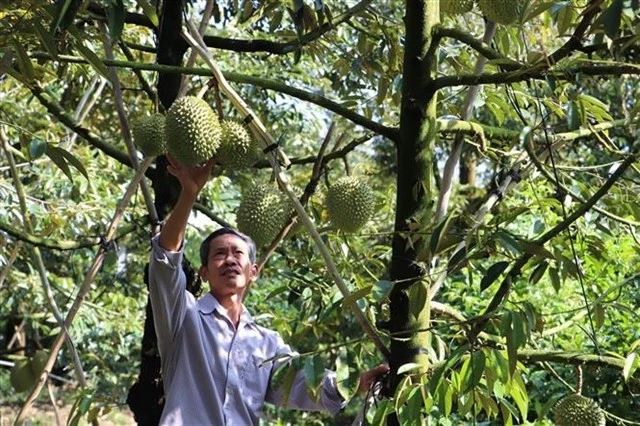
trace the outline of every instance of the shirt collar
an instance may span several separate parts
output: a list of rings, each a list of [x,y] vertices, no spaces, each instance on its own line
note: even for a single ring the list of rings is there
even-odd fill
[[[207,315],[212,313],[216,311],[220,314],[226,315],[226,310],[220,303],[211,293],[207,292],[206,294],[197,301],[198,310],[203,314]],[[256,324],[253,318],[244,305],[243,304],[243,309],[241,314],[240,321],[241,324]]]

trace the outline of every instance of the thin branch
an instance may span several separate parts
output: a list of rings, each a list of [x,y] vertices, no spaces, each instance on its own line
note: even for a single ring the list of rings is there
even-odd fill
[[[80,241],[55,239],[55,241],[47,237],[39,237],[17,228],[9,224],[0,221],[0,229],[13,237],[17,240],[24,242],[32,246],[63,251],[74,250],[80,248],[87,248],[96,246],[102,243],[99,237]],[[126,234],[131,232],[135,229],[135,225],[128,225],[119,232],[118,239]]]
[[[0,273],[0,290],[3,286],[4,282],[10,271],[16,259],[21,247],[21,243],[17,242],[14,246],[4,268]]]
[[[591,1],[582,13],[582,19],[575,29],[567,42],[548,57],[541,59],[551,66],[555,64],[567,57],[577,50],[582,46],[582,41],[593,20],[601,11],[601,6],[604,0],[591,0]]]
[[[86,128],[82,126],[55,101],[46,98],[43,91],[38,85],[26,85],[31,92],[49,112],[67,127],[72,130],[94,147],[123,164],[132,167],[131,162],[127,155],[113,146],[105,142],[92,132]]]
[[[530,144],[525,144],[525,148],[529,156],[536,168],[541,174],[541,175],[551,183],[558,186],[562,191],[581,203],[585,203],[586,199],[563,184],[555,179],[551,174],[544,166],[533,150]],[[640,222],[635,221],[618,216],[604,209],[597,206],[593,206],[593,210],[617,222],[631,226],[640,226]]]
[[[136,170],[139,169],[139,162],[137,156],[137,151],[132,139],[127,114],[125,110],[121,84],[115,67],[109,67],[110,78],[114,93],[114,98],[122,136],[128,151],[130,160]],[[145,179],[140,180],[140,187],[152,226],[157,228],[153,232],[154,234],[160,231],[157,225],[159,221],[152,194]],[[103,42],[105,50],[105,54],[108,59],[113,59],[113,49],[108,31],[105,24],[101,22],[100,27],[103,34]]]
[[[442,174],[442,176],[434,221],[437,223],[446,215],[453,187],[453,177],[455,169],[457,168],[462,151],[464,140],[464,136],[459,133],[454,138],[449,155],[446,161]],[[479,90],[479,86],[469,86],[462,110],[461,116],[463,120],[470,120],[473,112],[473,107]],[[496,25],[493,21],[487,21],[482,42],[488,45],[491,41],[495,33]],[[488,58],[484,56],[478,56],[474,71],[477,74],[481,74],[484,70]],[[483,142],[483,146],[486,148],[486,143],[484,139],[484,134],[480,133]]]
[[[282,83],[265,78],[249,76],[234,72],[221,72],[225,79],[231,82],[251,85],[265,89],[276,91],[322,107],[348,119],[356,124],[380,134],[394,141],[398,139],[398,132],[396,128],[388,127],[367,118],[335,102],[324,97],[302,89],[294,88]],[[156,64],[103,59],[102,61],[105,65],[110,66],[168,73],[195,75],[209,77],[214,77],[213,72],[208,68],[193,68]],[[62,62],[88,64],[84,58],[59,54],[58,58]],[[36,52],[29,56],[35,59],[52,59],[48,53]]]
[[[479,75],[469,74],[462,74],[451,76],[440,77],[433,80],[434,87],[429,90],[438,90],[447,87],[470,85],[501,84],[506,84],[536,79],[541,80],[549,76],[565,80],[571,80],[575,74],[581,74],[595,76],[601,76],[640,75],[640,65],[625,63],[621,64],[617,63],[612,65],[574,65],[556,70],[548,70],[545,66],[537,65],[521,70],[506,72],[488,73]]]
[[[622,370],[624,367],[625,359],[610,356],[606,356],[591,354],[587,354],[579,352],[557,351],[520,349],[517,353],[518,360],[525,363],[533,363],[550,362],[574,365],[588,365],[613,368]],[[640,375],[639,369],[634,375]]]
[[[523,65],[514,60],[511,60],[492,48],[486,39],[480,40],[475,38],[463,30],[457,28],[437,27],[434,31],[434,36],[441,38],[445,37],[449,37],[468,45],[479,53],[483,57],[490,60],[501,60],[500,65],[502,67],[509,70],[513,70],[521,67]],[[505,61],[511,61],[513,64],[509,64]]]

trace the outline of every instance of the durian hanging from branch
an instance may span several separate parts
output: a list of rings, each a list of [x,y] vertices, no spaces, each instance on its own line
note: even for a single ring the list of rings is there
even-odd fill
[[[157,156],[165,154],[167,150],[165,131],[165,116],[159,113],[156,113],[149,116],[131,120],[131,125],[134,142],[137,148],[146,156]]]
[[[168,154],[180,163],[186,166],[196,166],[205,162],[215,155],[221,141],[221,127],[217,115],[205,100],[192,96],[185,96],[176,100],[169,109],[166,116],[166,134]]]

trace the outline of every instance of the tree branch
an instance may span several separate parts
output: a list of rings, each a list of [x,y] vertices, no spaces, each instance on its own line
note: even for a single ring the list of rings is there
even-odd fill
[[[237,52],[241,52],[254,53],[261,52],[281,55],[293,52],[319,39],[325,34],[365,10],[372,2],[372,0],[362,0],[341,15],[292,41],[284,42],[276,42],[264,39],[256,39],[250,40],[227,38],[208,35],[203,36],[203,40],[208,47]],[[145,15],[134,13],[125,13],[125,23],[130,23],[153,29],[156,28]],[[105,9],[93,1],[88,8],[89,11],[103,18],[106,16]]]
[[[1,221],[0,222],[0,229],[13,237],[17,240],[22,241],[36,247],[42,247],[50,249],[63,251],[96,246],[102,243],[100,238],[94,238],[80,241],[66,240],[59,240],[53,241],[49,238],[36,236],[21,230]],[[119,238],[131,232],[135,229],[135,225],[128,225],[127,227],[123,228],[116,238]]]
[[[560,79],[569,80],[573,75],[580,74],[592,76],[606,75],[610,76],[631,75],[640,75],[640,66],[635,64],[620,63],[592,65],[593,61],[584,61],[589,63],[589,65],[576,65],[565,68],[559,68],[556,70],[550,70],[540,64],[537,64],[529,68],[515,71],[490,73],[476,75],[472,74],[462,74],[437,78],[433,81],[436,90],[448,87],[468,85],[466,86],[490,84],[505,84],[534,79],[540,80],[550,76]]]
[[[234,72],[223,72],[224,77],[231,82],[253,85],[264,89],[276,91],[319,106],[331,111],[365,128],[373,131],[394,141],[399,137],[397,129],[380,124],[342,106],[336,102],[302,89],[294,88],[276,81],[258,77],[249,76]],[[194,68],[155,64],[103,59],[102,62],[107,66],[146,70],[164,73],[186,74],[213,77],[213,72],[207,68]],[[76,63],[88,63],[84,58],[65,55],[59,55],[59,60],[63,62]],[[29,56],[35,59],[53,59],[46,53],[35,53]]]
[[[86,128],[82,126],[55,101],[46,98],[43,91],[39,86],[27,84],[27,86],[31,92],[49,112],[67,127],[75,132],[84,139],[91,145],[123,164],[132,167],[131,162],[127,154],[119,150],[112,145],[105,142],[96,135]]]

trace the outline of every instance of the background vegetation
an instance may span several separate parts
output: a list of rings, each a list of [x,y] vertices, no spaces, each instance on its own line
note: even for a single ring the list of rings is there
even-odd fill
[[[275,329],[303,355],[295,365],[308,371],[310,388],[324,365],[337,371],[343,393],[352,397],[359,373],[387,358],[393,368],[377,402],[365,410],[370,423],[409,424],[545,424],[551,421],[553,403],[577,389],[600,403],[612,424],[639,424],[637,357],[640,343],[639,174],[637,163],[640,34],[638,0],[528,1],[511,25],[491,23],[477,7],[462,16],[440,16],[438,1],[249,1],[169,2],[160,5],[144,0],[0,1],[0,299],[1,405],[46,402],[48,392],[12,392],[8,367],[21,358],[62,344],[51,370],[54,397],[75,406],[69,421],[98,418],[111,409],[131,407],[140,424],[153,424],[158,415],[158,365],[148,311],[144,272],[151,234],[170,209],[177,189],[162,157],[155,160],[120,216],[117,209],[144,158],[130,148],[129,121],[168,107],[177,95],[181,77],[187,94],[200,93],[225,117],[242,118],[211,78],[211,69],[180,39],[180,29],[204,21],[203,38],[225,76],[293,162],[285,173],[297,188],[313,188],[306,208],[352,296],[344,298],[308,232],[302,229],[260,252],[267,263],[246,302],[261,324]],[[220,171],[205,188],[188,232],[186,257],[194,263],[200,238],[221,223],[233,224],[242,191],[254,182],[271,180],[273,170],[264,159],[245,172]],[[376,192],[376,215],[358,234],[344,234],[329,226],[322,197],[331,182],[347,173],[365,178]],[[357,396],[338,418],[268,408],[265,424],[350,424],[365,400]],[[374,345],[351,308],[355,305],[374,326],[384,350]],[[69,341],[60,341],[62,319],[68,318]],[[112,236],[110,226],[116,218],[121,222]],[[141,388],[149,400],[136,399]],[[467,97],[475,84],[478,95]]]

